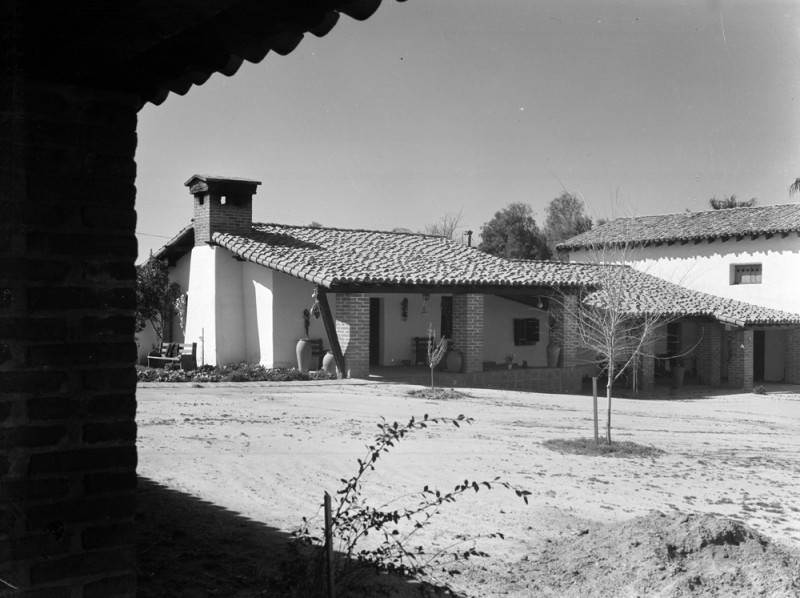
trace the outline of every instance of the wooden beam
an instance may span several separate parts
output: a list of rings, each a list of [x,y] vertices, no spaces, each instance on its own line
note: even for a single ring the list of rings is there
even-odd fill
[[[346,377],[345,360],[339,341],[334,319],[332,315],[327,297],[326,290],[319,286],[316,286],[316,297],[319,304],[321,314],[324,326],[336,363],[341,378]]]

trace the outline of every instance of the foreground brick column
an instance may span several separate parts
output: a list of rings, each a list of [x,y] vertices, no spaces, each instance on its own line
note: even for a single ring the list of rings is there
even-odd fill
[[[700,382],[713,387],[721,385],[721,371],[722,335],[723,333],[721,325],[713,323],[703,326],[703,337],[698,348],[698,362]]]
[[[785,382],[793,384],[800,384],[800,328],[787,330],[785,337],[786,341],[785,352]]]
[[[753,330],[737,330],[729,333],[731,341],[728,368],[728,381],[731,386],[737,388],[742,388],[746,390],[752,390],[753,384]]]
[[[484,296],[479,294],[461,294],[453,296],[453,342],[455,349],[461,351],[463,356],[463,372],[481,372],[483,368],[484,304]]]
[[[136,455],[135,398],[134,288],[136,255],[134,191],[137,102],[133,98],[75,89],[67,90],[26,82],[18,71],[4,78],[0,96],[0,290],[0,577],[22,590],[11,595],[62,598],[135,596],[134,504]]]
[[[349,378],[361,378],[369,376],[369,297],[364,294],[356,294],[336,293],[336,329],[340,345],[344,354],[347,371],[345,375]]]

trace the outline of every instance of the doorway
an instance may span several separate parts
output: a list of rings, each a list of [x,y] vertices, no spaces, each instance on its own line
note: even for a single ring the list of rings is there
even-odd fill
[[[753,381],[760,382],[764,381],[765,375],[765,331],[761,330],[755,330],[753,333]]]
[[[370,298],[369,309],[369,366],[376,366],[380,365],[380,322],[381,302],[381,298]]]

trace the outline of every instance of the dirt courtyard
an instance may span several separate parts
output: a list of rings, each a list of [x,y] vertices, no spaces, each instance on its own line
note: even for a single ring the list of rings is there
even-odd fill
[[[354,470],[356,461],[376,432],[380,417],[403,422],[413,416],[467,416],[476,422],[463,428],[435,427],[404,440],[374,471],[367,489],[377,504],[419,490],[426,484],[448,490],[465,479],[490,480],[496,476],[532,491],[528,506],[508,491],[498,490],[471,495],[445,509],[426,537],[434,548],[449,545],[463,532],[476,536],[501,531],[506,540],[488,539],[479,543],[491,556],[474,562],[454,587],[469,595],[531,596],[531,582],[517,565],[533,557],[549,539],[580,534],[587,525],[622,522],[652,511],[723,514],[747,524],[777,543],[795,550],[800,544],[800,396],[795,389],[770,389],[769,395],[727,394],[706,398],[614,399],[614,438],[650,445],[666,451],[661,457],[628,459],[560,454],[541,445],[546,440],[585,437],[592,435],[591,397],[470,389],[464,399],[432,401],[408,396],[409,386],[372,382],[318,382],[209,384],[197,389],[187,384],[141,384],[138,389],[139,474],[147,483],[196,498],[284,533],[297,528],[302,516],[317,516],[324,490],[333,493]]]

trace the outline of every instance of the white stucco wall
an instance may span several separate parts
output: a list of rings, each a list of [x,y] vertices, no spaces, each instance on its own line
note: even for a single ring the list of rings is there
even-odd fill
[[[242,265],[243,302],[245,346],[246,361],[271,367],[274,361],[273,320],[274,272],[270,269],[249,262]]]
[[[484,306],[484,346],[483,353],[485,361],[494,361],[498,363],[503,363],[506,355],[514,354],[514,363],[521,364],[526,360],[529,367],[539,367],[547,365],[547,358],[546,349],[549,339],[548,312],[517,302],[490,295],[486,295]],[[537,318],[539,322],[540,341],[533,345],[514,346],[513,318]]]
[[[380,361],[381,365],[392,366],[398,366],[405,360],[414,360],[414,354],[413,337],[427,337],[429,324],[434,328],[437,338],[441,333],[441,295],[431,295],[427,304],[426,313],[423,313],[423,299],[421,294],[399,294],[369,295],[381,299]],[[404,298],[408,299],[408,311],[407,318],[403,321],[401,303]]]
[[[696,290],[796,313],[800,313],[800,251],[800,238],[795,233],[783,238],[778,234],[769,239],[762,237],[755,239],[732,240],[668,245],[664,244],[632,250],[626,257],[626,262],[637,269]],[[762,263],[762,284],[747,284],[731,285],[731,265]],[[569,253],[570,261],[597,262],[597,253],[585,250],[576,250]]]
[[[311,307],[313,303],[312,294],[314,288],[313,284],[279,272],[273,272],[273,365],[265,364],[269,367],[297,367],[297,362],[295,349],[298,339],[304,336],[303,315],[303,310]],[[321,318],[317,319],[312,316],[310,320],[309,338],[316,339],[322,339],[324,348],[330,348]],[[329,295],[328,300],[335,319],[335,295]]]
[[[194,247],[189,255],[189,267],[187,317],[185,335],[185,343],[197,342],[197,361],[199,365],[207,364],[216,365],[216,351],[215,268],[215,248],[205,245]]]
[[[198,364],[221,365],[246,360],[242,267],[242,262],[233,259],[231,252],[221,247],[199,246],[192,249],[189,267],[187,316],[185,342],[198,342],[197,353]]]

